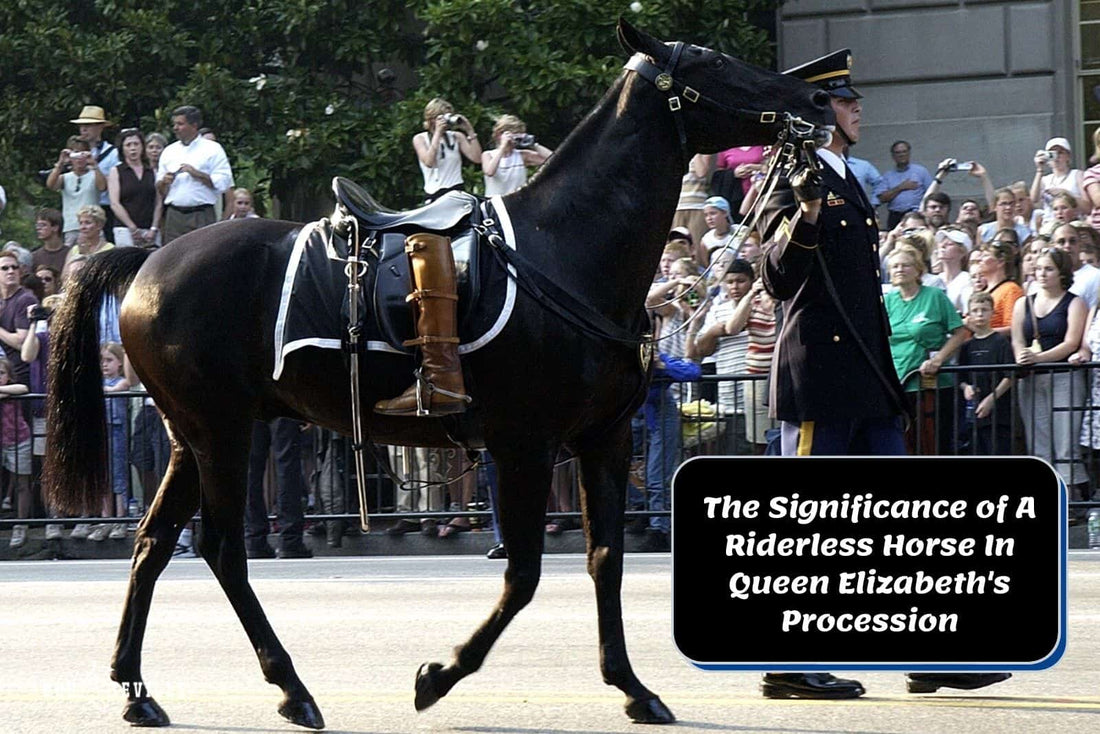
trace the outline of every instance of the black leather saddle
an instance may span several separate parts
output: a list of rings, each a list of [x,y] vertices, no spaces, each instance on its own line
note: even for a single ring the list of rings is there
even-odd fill
[[[385,231],[411,228],[417,231],[429,231],[446,235],[478,208],[479,199],[474,195],[459,191],[451,191],[433,202],[416,209],[400,212],[383,207],[362,187],[350,180],[342,177],[334,177],[333,189],[338,203],[359,220],[361,227],[373,231]]]
[[[404,249],[405,237],[418,232],[430,232],[451,238],[458,278],[458,315],[461,334],[463,323],[469,321],[480,297],[481,271],[478,253],[479,236],[473,227],[483,219],[479,197],[463,192],[453,191],[420,208],[401,212],[384,208],[363,188],[346,178],[334,177],[333,190],[340,208],[349,216],[357,218],[360,240],[371,245],[367,248],[368,267],[362,287],[368,319],[373,319],[379,336],[392,347],[403,352],[413,352],[402,343],[416,337],[412,309],[405,298],[414,289],[408,259]],[[337,228],[351,234],[344,225]],[[345,248],[341,256],[348,256]]]

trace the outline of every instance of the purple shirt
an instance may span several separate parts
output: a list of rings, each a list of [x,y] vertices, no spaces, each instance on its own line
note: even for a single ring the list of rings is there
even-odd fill
[[[0,327],[11,332],[15,332],[20,329],[28,329],[30,324],[27,312],[29,306],[38,303],[37,298],[28,290],[19,286],[11,296],[5,299],[0,296]],[[20,357],[20,348],[4,345],[4,350],[13,368],[12,381],[29,386],[30,378],[30,367]]]

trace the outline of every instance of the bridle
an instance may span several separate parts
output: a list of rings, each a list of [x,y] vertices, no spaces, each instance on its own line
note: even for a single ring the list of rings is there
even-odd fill
[[[728,115],[762,124],[776,124],[779,128],[773,153],[760,186],[760,193],[745,220],[747,224],[720,249],[713,253],[707,268],[697,276],[695,282],[680,294],[662,302],[658,307],[676,303],[707,279],[726,253],[738,250],[749,232],[754,229],[765,209],[780,179],[788,175],[800,164],[815,168],[819,167],[815,149],[827,144],[830,131],[786,112],[753,110],[727,105],[691,87],[673,76],[686,45],[682,42],[676,42],[664,69],[659,68],[645,54],[637,53],[628,60],[624,68],[635,72],[668,96],[668,106],[676,126],[684,167],[688,166],[689,157],[686,128],[680,112],[685,108],[682,99],[692,104],[702,103]],[[688,328],[703,309],[699,308],[676,329],[660,337],[651,338],[650,344],[669,338]]]
[[[728,115],[751,121],[758,124],[778,124],[790,131],[794,128],[801,130],[803,135],[814,135],[819,128],[815,125],[785,112],[770,110],[761,111],[731,106],[689,86],[675,77],[675,72],[687,44],[676,41],[663,70],[652,62],[651,57],[637,52],[625,63],[623,68],[634,72],[654,85],[658,91],[667,94],[669,108],[677,130],[683,164],[686,169],[689,159],[686,128],[681,113],[684,108],[684,100],[690,104],[704,104]]]

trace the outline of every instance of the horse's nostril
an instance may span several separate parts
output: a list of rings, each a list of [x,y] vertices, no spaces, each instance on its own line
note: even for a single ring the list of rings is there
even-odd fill
[[[812,101],[815,106],[821,108],[826,108],[830,106],[830,97],[828,93],[822,90],[817,90],[812,96]]]

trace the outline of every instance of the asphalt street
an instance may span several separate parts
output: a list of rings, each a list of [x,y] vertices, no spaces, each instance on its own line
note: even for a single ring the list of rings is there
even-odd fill
[[[488,615],[501,588],[504,563],[471,556],[319,559],[251,562],[252,582],[275,628],[325,716],[329,732],[473,732],[514,734],[639,731],[622,713],[623,695],[602,683],[598,669],[593,591],[581,555],[547,556],[539,594],[502,637],[480,672],[466,679],[432,709],[417,715],[412,706],[414,673],[422,661],[448,661],[451,650]],[[1017,674],[1012,680],[980,692],[909,696],[898,673],[859,673],[869,695],[847,702],[766,701],[758,695],[756,674],[697,671],[672,645],[669,555],[628,555],[623,594],[628,645],[637,675],[669,705],[680,721],[667,731],[914,733],[1031,732],[1100,732],[1100,554],[1070,553],[1068,650],[1061,663],[1049,671]],[[129,568],[128,561],[7,562],[0,565],[0,732],[105,732],[130,730],[120,717],[124,696],[107,674]],[[277,716],[278,690],[264,682],[245,635],[211,574],[201,560],[174,560],[157,586],[144,652],[144,678],[178,730],[200,732],[301,732]],[[732,625],[721,634],[751,634]]]

